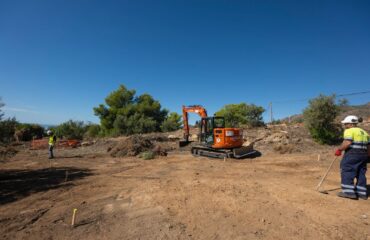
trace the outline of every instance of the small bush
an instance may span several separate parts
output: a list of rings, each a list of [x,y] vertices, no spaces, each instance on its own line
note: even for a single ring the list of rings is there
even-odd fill
[[[294,148],[295,147],[291,144],[283,145],[284,144],[280,144],[273,146],[273,150],[280,153],[280,154],[291,153],[293,152]]]
[[[21,123],[16,127],[15,136],[19,141],[29,141],[35,138],[38,139],[43,137],[45,129],[41,126],[37,124],[33,124]]]
[[[303,117],[297,117],[299,118],[295,118],[290,122],[294,124],[304,123],[304,121]]]
[[[150,160],[155,158],[155,156],[154,152],[150,151],[145,151],[147,152],[143,152],[138,156],[144,160]]]
[[[316,98],[309,101],[309,106],[305,109],[303,113],[305,125],[309,131],[314,140],[322,144],[332,144],[336,143],[340,136],[339,127],[335,123],[335,119],[339,113],[339,107],[335,103],[335,95],[329,96],[320,95],[320,96]]]
[[[100,125],[96,124],[91,124],[86,126],[87,130],[86,131],[85,136],[89,138],[95,138],[101,135],[102,135],[101,129]]]
[[[55,132],[58,137],[58,138],[75,139],[81,140],[87,130],[86,126],[83,121],[76,121],[70,120],[66,122],[61,124],[56,127]]]
[[[276,125],[284,123],[280,120],[274,120],[270,123],[273,125]]]
[[[18,124],[18,123],[15,118],[8,118],[8,119],[1,121],[0,122],[0,142],[8,143],[14,140],[14,135],[16,128],[16,127]]]

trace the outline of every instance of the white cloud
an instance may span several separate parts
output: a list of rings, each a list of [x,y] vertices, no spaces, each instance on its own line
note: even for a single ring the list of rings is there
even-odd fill
[[[40,114],[39,112],[29,109],[23,108],[8,107],[4,107],[3,109],[4,111],[19,112],[27,113]]]

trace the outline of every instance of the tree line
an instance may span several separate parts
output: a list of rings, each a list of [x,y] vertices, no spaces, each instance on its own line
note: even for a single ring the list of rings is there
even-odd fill
[[[98,106],[93,108],[94,114],[100,118],[100,124],[86,123],[82,121],[69,120],[52,128],[58,138],[75,139],[92,138],[109,136],[113,137],[117,136],[147,133],[154,132],[168,132],[177,130],[182,127],[182,117],[178,113],[169,111],[161,106],[160,102],[148,94],[137,95],[135,90],[129,90],[124,85],[120,85],[117,90],[113,91],[106,97],[104,102]],[[303,112],[303,117],[305,125],[310,132],[312,137],[317,141],[324,144],[330,144],[335,142],[339,138],[340,126],[335,123],[335,119],[340,112],[340,106],[349,103],[346,99],[340,99],[337,104],[335,95],[329,96],[321,95],[309,101],[309,105]],[[227,127],[257,127],[265,125],[261,116],[265,110],[263,107],[252,104],[242,103],[237,104],[227,104],[214,114],[217,116],[224,116]],[[46,136],[44,128],[36,124],[28,124],[20,123],[14,118],[10,118],[4,119],[4,114],[1,109],[4,105],[0,98],[0,142],[8,142],[19,136],[21,141],[25,141]]]

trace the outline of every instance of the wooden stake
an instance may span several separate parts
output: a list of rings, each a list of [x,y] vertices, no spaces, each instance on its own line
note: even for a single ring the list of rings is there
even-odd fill
[[[74,226],[75,222],[75,218],[77,210],[75,207],[73,210],[73,214],[72,219],[71,226]]]
[[[319,155],[318,153],[317,161],[320,161],[321,159],[320,153]]]

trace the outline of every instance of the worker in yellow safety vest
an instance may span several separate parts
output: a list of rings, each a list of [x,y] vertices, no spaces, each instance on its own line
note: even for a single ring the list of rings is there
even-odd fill
[[[345,128],[344,135],[344,139],[340,147],[336,150],[335,155],[337,156],[341,156],[343,150],[345,152],[340,164],[341,172],[341,185],[342,191],[338,193],[338,197],[342,197],[357,200],[358,198],[366,200],[368,199],[366,180],[367,162],[370,155],[370,138],[367,132],[356,125],[363,120],[362,119],[352,115],[345,118],[342,122]],[[354,180],[356,177],[356,184],[354,184]]]
[[[47,134],[49,137],[49,143],[48,141],[49,147],[49,159],[53,159],[54,158],[53,151],[56,141],[56,137],[52,131],[50,129],[49,131],[48,129]]]

